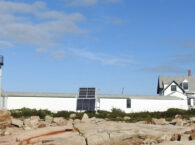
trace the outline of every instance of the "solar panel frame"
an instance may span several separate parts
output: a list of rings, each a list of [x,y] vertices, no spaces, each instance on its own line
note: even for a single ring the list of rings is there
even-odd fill
[[[96,88],[79,88],[79,93],[78,98],[95,98],[96,92]]]
[[[84,111],[84,110],[87,111],[94,111],[95,109],[96,93],[96,88],[79,88],[79,94],[77,100],[77,110]]]
[[[79,99],[81,98],[77,99],[77,110],[78,110],[85,111],[83,110],[88,111],[94,111],[95,109],[95,99]]]

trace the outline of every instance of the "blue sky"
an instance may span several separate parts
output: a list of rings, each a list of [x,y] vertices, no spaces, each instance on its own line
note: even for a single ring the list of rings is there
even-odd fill
[[[2,86],[4,90],[13,91],[54,92],[77,92],[79,87],[97,87],[100,93],[121,93],[122,88],[125,88],[124,94],[156,94],[157,80],[159,75],[187,75],[187,70],[190,69],[195,72],[195,18],[194,0],[54,0],[45,0],[41,1],[29,0],[28,1],[22,0],[0,0],[0,54],[4,56],[5,64],[3,67],[3,75]]]

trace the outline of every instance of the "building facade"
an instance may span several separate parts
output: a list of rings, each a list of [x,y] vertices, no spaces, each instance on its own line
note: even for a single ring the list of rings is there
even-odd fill
[[[195,108],[195,76],[191,76],[191,70],[189,70],[187,76],[159,76],[158,83],[157,93],[161,96],[176,96],[182,98],[187,98],[188,107],[191,108]]]

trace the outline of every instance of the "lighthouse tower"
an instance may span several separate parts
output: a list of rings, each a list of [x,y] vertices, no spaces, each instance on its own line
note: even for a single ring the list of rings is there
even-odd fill
[[[2,75],[2,67],[4,62],[3,61],[3,57],[4,56],[0,55],[0,109],[5,109],[5,100],[3,96],[2,95],[2,89],[1,85]]]

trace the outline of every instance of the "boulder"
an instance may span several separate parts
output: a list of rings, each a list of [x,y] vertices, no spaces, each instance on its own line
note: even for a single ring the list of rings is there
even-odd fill
[[[78,119],[75,119],[73,122],[74,124],[82,122]]]
[[[50,125],[53,121],[53,117],[47,115],[46,117],[45,115],[45,122],[49,123]]]
[[[82,120],[84,120],[89,119],[88,115],[85,113],[84,114],[82,118]]]
[[[74,114],[73,112],[72,115],[71,113],[69,117],[71,118],[75,118],[76,116],[75,112]]]
[[[191,122],[195,123],[195,117],[191,117],[190,120]]]
[[[11,123],[11,113],[8,111],[4,110],[0,110],[0,128],[4,128],[10,125]]]
[[[152,124],[159,125],[165,125],[169,123],[163,118],[158,119],[154,118],[152,118]]]
[[[191,132],[193,133],[190,133],[190,135],[189,139],[191,140],[195,140],[195,132]]]
[[[0,136],[7,136],[12,134],[13,130],[12,128],[7,127],[5,128],[0,130]],[[1,144],[1,143],[0,142],[0,144]]]
[[[179,114],[175,115],[175,118],[181,118],[183,117]]]
[[[40,117],[38,116],[32,116],[31,115],[30,120],[39,121],[40,119]]]
[[[66,125],[68,126],[72,126],[73,125],[73,121],[74,120],[70,119],[68,120]]]
[[[20,121],[22,120],[12,118],[11,120],[11,124],[20,128],[23,126],[23,121]]]
[[[39,121],[38,124],[38,128],[42,128],[48,126],[48,124],[44,121]]]
[[[38,128],[39,121],[39,117],[35,116],[31,116],[30,118],[26,119],[24,119],[24,125],[31,128],[35,129]]]
[[[145,121],[139,121],[135,123],[139,124],[149,124],[149,122]]]
[[[183,126],[183,120],[179,118],[176,118],[172,120],[171,123],[172,124],[178,126]]]
[[[181,135],[176,133],[177,134],[173,134],[172,138],[171,136],[171,141],[180,141],[181,139]]]
[[[122,119],[127,120],[129,120],[132,119],[128,116],[126,116]]]
[[[63,126],[67,124],[67,120],[66,120],[62,117],[54,117],[53,120],[53,122],[60,126]]]

